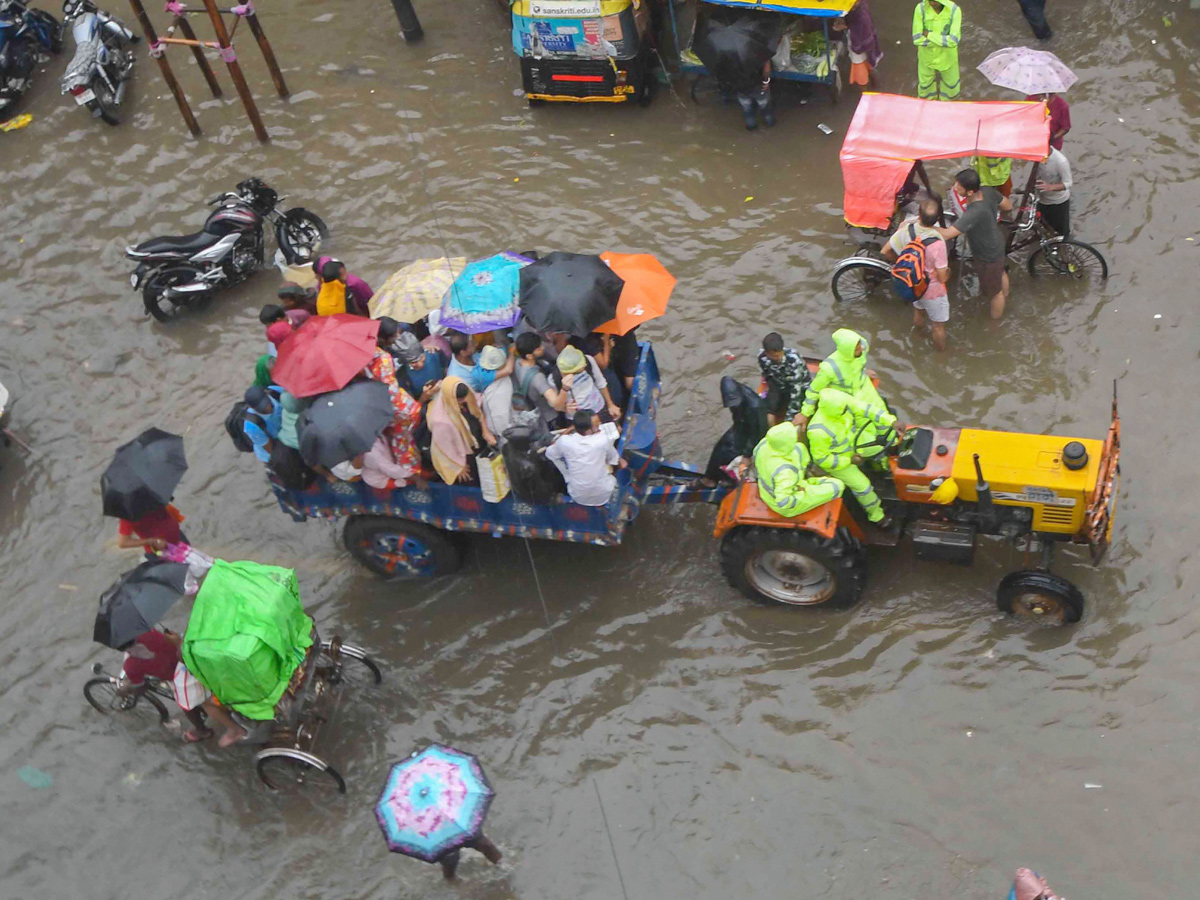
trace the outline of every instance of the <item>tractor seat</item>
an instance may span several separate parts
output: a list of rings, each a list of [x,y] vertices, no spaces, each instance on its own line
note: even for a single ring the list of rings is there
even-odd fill
[[[152,239],[135,246],[131,249],[136,253],[143,254],[198,252],[211,246],[220,240],[221,236],[201,231],[190,235],[174,236],[166,236]]]

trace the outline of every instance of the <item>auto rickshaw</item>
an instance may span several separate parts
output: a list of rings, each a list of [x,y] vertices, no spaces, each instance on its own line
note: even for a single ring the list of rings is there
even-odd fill
[[[650,0],[511,0],[513,51],[520,57],[523,87],[530,105],[549,101],[618,103],[634,100],[644,104],[651,100],[655,83],[651,68],[653,53],[649,36],[651,25]]]

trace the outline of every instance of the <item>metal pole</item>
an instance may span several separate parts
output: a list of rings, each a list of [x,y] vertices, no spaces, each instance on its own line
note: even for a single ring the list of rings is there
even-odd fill
[[[218,98],[222,96],[222,90],[208,61],[202,48],[198,46],[192,46],[192,51],[195,59],[214,97]],[[186,39],[194,41],[198,40],[185,15],[176,15],[175,22]]]
[[[159,43],[157,34],[147,15],[141,0],[130,0],[133,11],[145,35],[151,53],[156,59],[163,76],[176,102],[187,127],[194,137],[200,137],[201,130],[183,92],[172,71],[165,55],[165,47]]]
[[[269,142],[269,136],[238,62],[220,11],[217,6],[215,0],[203,0],[214,28],[222,57],[226,64],[249,119],[260,142]]]
[[[406,42],[412,43],[420,40],[423,36],[423,30],[412,4],[411,0],[391,0],[394,9],[400,25],[402,34]]]
[[[278,95],[283,98],[287,98],[290,94],[271,46],[258,20],[252,4],[248,2],[244,5],[247,10],[244,14],[245,19],[259,46],[270,73]]]

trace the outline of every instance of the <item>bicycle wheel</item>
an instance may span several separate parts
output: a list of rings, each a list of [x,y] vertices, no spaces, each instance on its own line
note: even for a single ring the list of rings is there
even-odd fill
[[[1064,239],[1044,242],[1030,256],[1027,265],[1030,275],[1037,277],[1068,277],[1083,281],[1105,281],[1108,276],[1107,264],[1100,252],[1088,244],[1072,240]]]
[[[329,654],[330,642],[322,640],[321,647],[322,654],[318,666],[327,665],[334,669],[330,676],[330,684],[358,688],[379,685],[383,679],[380,667],[360,648],[353,645],[343,644],[340,649],[337,666],[335,668]]]
[[[839,269],[832,278],[832,288],[835,298],[842,303],[866,300],[884,300],[890,295],[890,274],[868,261],[850,263]]]
[[[345,793],[346,788],[344,780],[338,772],[318,757],[292,748],[283,747],[263,749],[256,756],[256,770],[262,782],[271,790],[294,792],[311,787],[323,793]]]
[[[117,690],[119,682],[116,678],[109,676],[90,679],[84,686],[84,694],[89,703],[99,712],[106,715],[127,713],[138,710],[157,714],[160,724],[166,724],[170,717],[167,709],[153,692],[148,691],[140,695],[121,696]]]

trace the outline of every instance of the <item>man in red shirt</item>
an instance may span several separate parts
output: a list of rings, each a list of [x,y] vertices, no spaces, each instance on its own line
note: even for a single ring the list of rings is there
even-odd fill
[[[1072,126],[1068,104],[1059,94],[1029,94],[1025,99],[1029,101],[1046,100],[1050,117],[1050,124],[1051,146],[1061,151],[1063,147],[1063,139]]]
[[[171,685],[181,658],[180,652],[181,636],[175,632],[150,630],[137,637],[127,648],[123,668],[123,677],[117,692],[123,696],[139,696],[148,689],[144,679],[149,676]],[[207,726],[199,706],[182,711],[194,727],[183,736],[190,742],[199,741],[211,736],[213,732]]]
[[[124,549],[135,548],[140,544],[148,554],[163,551],[169,543],[188,543],[179,526],[185,517],[172,504],[147,514],[136,520],[119,519],[118,547]]]

